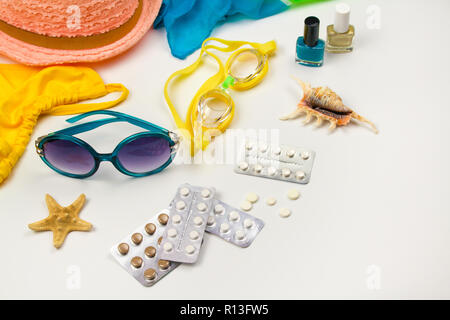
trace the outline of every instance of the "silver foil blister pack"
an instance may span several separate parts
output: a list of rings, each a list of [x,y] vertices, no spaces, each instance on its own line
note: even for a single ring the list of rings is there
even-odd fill
[[[315,157],[315,152],[311,150],[303,148],[284,145],[271,145],[263,142],[249,141],[245,144],[235,168],[236,173],[273,179],[303,184],[309,183]]]
[[[161,245],[163,235],[169,220],[169,210],[165,209],[160,211],[157,215],[150,219],[147,223],[140,227],[116,245],[111,248],[111,254],[119,263],[122,267],[144,286],[151,286],[160,280],[170,272],[180,265],[179,263],[162,259],[161,256],[162,249]]]
[[[264,222],[263,221],[225,203],[215,198],[213,207],[207,222],[206,232],[216,235],[225,240],[238,246],[245,248],[250,246],[264,226]]]
[[[184,263],[195,263],[198,259],[203,239],[208,218],[213,204],[215,193],[215,189],[211,188],[205,188],[192,186],[188,184],[184,184],[179,187],[175,196],[170,205],[170,217],[163,238],[161,245],[162,250],[161,257],[166,260],[174,261]]]

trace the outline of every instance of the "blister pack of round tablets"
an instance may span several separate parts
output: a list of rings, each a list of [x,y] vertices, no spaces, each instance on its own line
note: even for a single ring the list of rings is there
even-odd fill
[[[214,205],[207,222],[206,231],[216,235],[229,242],[241,247],[245,248],[251,245],[252,243],[264,226],[264,222],[261,220],[249,214],[235,208],[221,201],[216,199]]]
[[[180,265],[179,263],[165,260],[160,257],[162,250],[162,237],[167,225],[170,211],[166,209],[161,211],[144,225],[137,229],[131,234],[125,238],[119,243],[111,248],[111,254],[119,263],[122,267],[144,286],[151,286],[160,280],[170,272]]]
[[[188,184],[184,184],[178,188],[177,192],[170,206],[170,217],[165,231],[163,236],[161,257],[166,260],[187,263],[195,263],[198,259],[205,231],[207,221],[213,204],[215,193],[215,189],[211,188],[196,187]]]
[[[262,142],[248,141],[245,145],[239,160],[234,168],[236,173],[273,179],[303,184],[309,183],[315,157],[315,152],[304,148],[295,147],[283,145],[279,146],[273,146]]]

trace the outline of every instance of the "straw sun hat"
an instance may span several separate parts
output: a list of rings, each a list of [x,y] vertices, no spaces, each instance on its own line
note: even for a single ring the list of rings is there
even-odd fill
[[[163,0],[9,0],[0,0],[0,53],[20,63],[39,66],[56,64],[99,61],[113,57],[127,50],[136,44],[146,33],[151,27],[160,9]]]

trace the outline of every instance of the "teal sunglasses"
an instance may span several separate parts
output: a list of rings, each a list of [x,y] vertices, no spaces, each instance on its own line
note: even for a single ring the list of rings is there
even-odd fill
[[[92,176],[98,169],[101,161],[110,161],[121,173],[135,177],[147,176],[160,172],[170,164],[178,151],[180,139],[175,133],[144,120],[122,113],[106,110],[85,113],[65,120],[71,124],[90,116],[97,115],[107,115],[111,117],[105,119],[97,120],[77,125],[51,133],[36,140],[35,144],[38,155],[51,169],[63,175],[74,178],[86,178]],[[132,135],[120,142],[111,154],[101,154],[97,152],[88,144],[74,135],[95,129],[106,124],[115,122],[126,122],[142,128],[147,131]]]

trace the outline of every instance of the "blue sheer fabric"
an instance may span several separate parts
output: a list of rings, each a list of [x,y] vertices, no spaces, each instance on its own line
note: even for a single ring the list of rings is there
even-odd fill
[[[230,17],[240,14],[252,19],[257,19],[266,17],[280,12],[288,8],[289,3],[299,1],[275,0],[164,0],[160,13],[155,22],[155,28],[162,27],[166,28],[169,45],[173,56],[183,59],[200,47],[204,39],[208,37],[217,24],[226,20]]]

